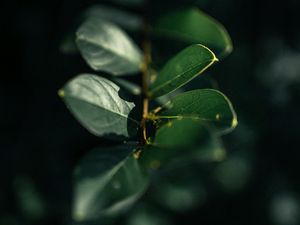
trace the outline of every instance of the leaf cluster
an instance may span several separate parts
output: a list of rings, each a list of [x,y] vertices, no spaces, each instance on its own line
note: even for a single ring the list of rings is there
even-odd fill
[[[152,171],[168,169],[179,166],[183,163],[193,161],[197,162],[209,159],[220,160],[223,156],[215,153],[223,150],[220,136],[231,131],[237,124],[236,114],[228,98],[218,90],[210,89],[197,89],[185,91],[184,86],[189,83],[231,52],[232,48],[231,40],[225,28],[217,21],[196,8],[189,8],[165,14],[152,24],[144,24],[139,16],[102,5],[90,7],[83,15],[84,20],[76,33],[76,47],[85,61],[96,74],[82,73],[66,83],[59,91],[59,95],[77,120],[89,131],[96,136],[105,137],[119,143],[120,140],[125,142],[108,147],[101,146],[87,153],[77,166],[74,177],[74,198],[73,219],[78,222],[109,218],[122,212],[132,205],[147,189]],[[151,37],[160,38],[168,38],[174,41],[184,41],[188,46],[169,59],[165,65],[158,69],[153,67],[151,51]],[[127,32],[146,32],[147,38],[137,45]],[[141,76],[143,81],[141,86],[122,77]],[[63,49],[67,51],[73,43],[63,43]],[[140,49],[139,45],[144,45],[144,50]],[[166,100],[161,106],[162,98]]]

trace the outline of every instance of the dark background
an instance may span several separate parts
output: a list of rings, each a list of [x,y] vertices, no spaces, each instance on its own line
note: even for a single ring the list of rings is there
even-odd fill
[[[215,169],[216,180],[213,194],[197,209],[175,215],[179,224],[232,224],[293,225],[300,224],[299,179],[299,125],[300,105],[298,101],[300,93],[300,21],[299,16],[300,2],[296,0],[274,1],[240,0],[178,1],[158,1],[152,4],[161,4],[157,11],[153,11],[152,16],[167,9],[183,7],[185,5],[196,5],[223,23],[231,35],[234,45],[234,52],[213,69],[212,73],[220,88],[233,101],[239,120],[239,126],[236,131],[224,138],[229,157],[229,163],[224,163]],[[87,66],[80,60],[60,53],[59,48],[62,39],[72,28],[76,19],[84,8],[100,1],[58,0],[10,0],[1,5],[1,22],[0,129],[0,164],[1,168],[0,199],[0,225],[31,224],[70,224],[70,218],[72,191],[71,182],[72,169],[82,153],[103,142],[91,135],[76,122],[57,95],[57,90],[69,79],[79,73],[87,70]],[[227,175],[229,180],[224,179]]]

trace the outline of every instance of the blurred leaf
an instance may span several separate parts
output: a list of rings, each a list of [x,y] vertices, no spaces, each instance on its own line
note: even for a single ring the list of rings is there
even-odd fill
[[[113,77],[112,80],[119,85],[119,86],[127,91],[132,94],[138,96],[136,95],[141,95],[142,91],[140,86],[127,80],[119,78]]]
[[[212,89],[199,89],[180,94],[169,101],[169,102],[163,107],[167,109],[161,113],[160,118],[174,119],[187,118],[191,118],[195,120],[199,120],[206,123],[213,124],[218,131],[223,134],[232,130],[237,126],[237,120],[236,115],[231,103],[227,97],[219,91]]]
[[[60,46],[60,52],[62,52],[64,54],[74,54],[78,52],[78,50],[77,46],[75,42],[75,35],[71,34],[70,34],[63,38],[63,39]]]
[[[163,176],[161,180],[155,185],[154,185],[152,193],[154,199],[161,205],[173,211],[178,212],[185,212],[194,209],[204,203],[206,200],[207,195],[206,190],[198,177],[199,177],[199,171],[191,176],[191,170],[196,168],[189,168],[189,170],[182,173],[180,168],[175,174],[173,172],[171,175],[172,177],[167,176]],[[194,178],[197,177],[197,179]]]
[[[234,156],[219,164],[218,165],[214,170],[214,174],[213,174],[215,178],[218,183],[219,187],[228,192],[235,192],[241,190],[246,184],[249,180],[251,175],[251,168],[249,163],[250,162],[245,159],[238,157]]]
[[[127,145],[121,145],[123,146],[108,147],[104,149],[98,148],[93,150],[82,159],[75,171],[75,184],[73,212],[73,218],[77,221],[94,220],[102,217],[113,216],[124,211],[136,201],[144,192],[148,184],[148,178],[141,169],[137,161],[132,154],[134,150],[133,146]]]
[[[183,10],[172,12],[162,17],[158,21],[154,26],[154,32],[159,35],[163,35],[172,38],[176,38],[191,44],[202,44],[208,47],[217,53],[218,57],[222,58],[226,56],[232,52],[232,43],[231,39],[226,30],[220,23],[208,15],[196,8],[189,8]]]
[[[46,208],[46,204],[42,196],[37,189],[36,186],[32,180],[28,177],[27,177],[19,176],[21,177],[17,177],[14,181],[14,187],[16,195],[17,202],[23,216],[29,220],[33,221],[38,220],[39,220],[44,217],[45,217],[47,211]]]
[[[174,57],[169,61],[167,63],[159,73],[155,81],[151,86],[149,95],[153,98],[161,96],[173,91],[182,86],[197,76],[202,73],[214,63],[217,59],[214,54],[214,53],[204,46],[197,44],[199,45],[193,45],[183,50]]]
[[[79,49],[83,57],[90,66],[93,69],[97,71],[104,71],[117,76],[128,74],[136,73],[140,71],[140,67],[142,63],[142,55],[139,49],[126,33],[117,26],[110,22],[94,17],[86,21],[78,30],[76,34],[77,38],[76,40]]]
[[[126,225],[170,225],[172,224],[168,216],[163,212],[156,207],[143,203],[145,204],[140,204],[136,207],[135,208],[129,217],[128,221]]]
[[[136,31],[141,29],[142,25],[142,19],[136,15],[127,12],[116,8],[106,6],[104,5],[98,4],[92,6],[85,10],[80,19],[82,22],[88,19],[96,18],[106,20],[118,25],[123,28],[129,31]],[[79,52],[78,48],[76,44],[76,39],[75,30],[72,33],[63,38],[62,42],[60,46],[60,51],[65,54],[74,54]]]
[[[135,107],[134,103],[126,101],[120,97],[120,88],[112,82],[104,78],[89,74],[82,74],[69,81],[59,92],[59,94],[63,99],[70,110],[83,126],[96,136],[109,135],[117,135],[129,137],[135,134],[139,126],[139,122],[130,116],[130,114]]]
[[[203,152],[212,151],[217,148],[221,148],[221,144],[219,140],[209,128],[199,120],[185,119],[173,120],[159,128],[156,134],[153,142],[142,151],[140,159],[143,166],[148,169],[157,169],[162,166],[167,166],[171,168],[183,166],[186,163],[188,163],[192,160],[203,160]]]
[[[86,10],[84,14],[84,18],[89,18],[93,17],[102,19],[108,21],[109,21],[122,27],[125,29],[132,30],[139,30],[142,26],[142,19],[136,15],[125,11],[99,4],[90,7]]]
[[[121,4],[121,5],[128,6],[140,6],[144,4],[145,0],[110,0],[110,1]]]

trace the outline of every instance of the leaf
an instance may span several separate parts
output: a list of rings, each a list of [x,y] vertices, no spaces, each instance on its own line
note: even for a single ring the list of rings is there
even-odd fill
[[[169,225],[173,224],[170,216],[166,212],[161,210],[159,207],[152,205],[147,202],[148,203],[142,203],[137,205],[133,210],[128,217],[128,219],[126,225]]]
[[[74,35],[68,34],[70,35],[65,36],[62,41],[60,45],[60,52],[64,54],[70,55],[74,54],[78,52],[78,50],[77,46],[75,42],[75,35]]]
[[[188,8],[186,9],[172,12],[164,16],[158,20],[154,27],[154,31],[156,34],[178,39],[191,44],[202,44],[208,47],[217,53],[218,57],[222,58],[226,56],[232,52],[232,42],[230,37],[228,33],[224,27],[217,21],[208,15],[196,8]]]
[[[127,80],[119,78],[113,77],[112,80],[116,83],[122,88],[129,92],[130,93],[136,96],[137,96],[141,95],[142,91],[140,86]]]
[[[118,3],[125,6],[140,6],[144,4],[145,0],[109,0],[112,2]]]
[[[140,50],[130,38],[117,26],[110,22],[94,17],[86,21],[78,30],[76,34],[77,38],[76,41],[79,49],[83,57],[90,66],[93,69],[97,71],[104,71],[117,76],[128,74],[136,73],[140,71],[140,67],[142,63],[142,55]]]
[[[197,90],[189,91],[181,94],[175,97],[168,102],[164,107],[166,110],[162,112],[159,116],[160,118],[175,119],[186,118],[190,118],[204,122],[213,125],[217,130],[221,134],[227,133],[233,130],[237,125],[237,119],[236,114],[229,99],[225,95],[218,91],[213,89],[199,89]]]
[[[207,197],[206,189],[203,184],[203,175],[199,169],[192,164],[171,172],[163,174],[153,186],[150,195],[158,204],[163,206],[168,209],[178,213],[182,213],[196,209],[204,203]]]
[[[59,92],[59,94],[63,99],[70,110],[83,126],[96,136],[111,135],[117,135],[126,137],[130,137],[136,133],[140,123],[134,118],[132,117],[135,104],[125,100],[120,97],[120,88],[112,82],[104,78],[89,74],[82,74],[69,81]]]
[[[194,78],[205,71],[208,68],[215,62],[218,61],[214,53],[204,46],[199,44],[197,45],[193,45],[183,50],[174,57],[169,61],[167,63],[159,73],[154,83],[150,87],[149,97],[153,98],[158,97],[167,94],[172,91],[173,91],[187,83]]]
[[[174,168],[179,167],[192,160],[197,160],[202,161],[203,157],[203,153],[219,148],[222,148],[221,144],[218,138],[212,130],[199,120],[189,119],[182,119],[180,120],[173,120],[159,128],[152,143],[143,150],[140,157],[141,163],[146,169],[157,169],[163,166],[170,168]]]
[[[218,89],[218,85],[216,81],[209,76],[199,76],[195,78],[194,78],[192,82],[190,82],[183,86],[170,93],[159,97],[155,99],[160,105],[164,105],[169,101],[176,96],[185,92],[197,89],[205,89],[209,88]]]
[[[93,150],[83,158],[75,170],[74,185],[73,219],[79,221],[94,220],[103,217],[110,217],[122,212],[132,205],[144,192],[146,190],[148,183],[148,178],[145,173],[141,169],[137,161],[133,156],[133,147],[129,145],[121,145],[123,146],[108,147],[104,149],[98,148]]]
[[[109,21],[129,31],[136,31],[141,30],[142,26],[142,19],[138,16],[134,14],[115,8],[99,4],[96,4],[86,9],[82,15],[81,14],[80,21],[82,22],[93,17],[101,19],[107,21]],[[79,52],[78,48],[75,41],[76,39],[75,30],[72,29],[72,32],[64,37],[61,43],[60,47],[60,51],[64,54],[75,54]]]
[[[90,7],[85,11],[84,16],[85,18],[89,18],[94,17],[102,19],[106,21],[109,21],[122,27],[129,30],[138,30],[142,28],[142,19],[136,15],[125,11],[99,4],[97,4]]]

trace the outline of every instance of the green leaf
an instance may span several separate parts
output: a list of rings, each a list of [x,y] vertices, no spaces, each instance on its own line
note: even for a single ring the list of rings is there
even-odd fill
[[[208,68],[215,62],[218,61],[214,53],[204,46],[199,44],[190,46],[183,50],[170,60],[163,68],[158,74],[156,79],[150,87],[149,97],[153,98],[158,97],[166,94],[177,89],[187,83],[194,78],[205,71]]]
[[[183,119],[179,120],[173,120],[158,129],[153,142],[142,151],[140,157],[141,163],[145,168],[156,169],[162,166],[173,168],[179,167],[192,160],[202,161],[207,151],[213,151],[216,149],[222,148],[220,141],[213,131],[201,121],[192,119]],[[215,160],[221,160],[220,158]]]
[[[205,89],[209,88],[216,89],[218,88],[217,82],[210,76],[198,76],[192,81],[170,93],[159,97],[155,99],[160,105],[164,105],[169,101],[176,96],[185,92],[197,89]]]
[[[231,53],[232,51],[232,43],[231,39],[226,30],[220,23],[208,15],[196,8],[190,8],[181,10],[169,13],[164,16],[160,19],[158,21],[154,27],[154,32],[160,35],[168,36],[169,37],[179,39],[185,42],[192,44],[198,43],[207,46],[215,52],[217,53],[218,57],[222,58]]]
[[[142,19],[136,15],[125,11],[99,4],[97,4],[90,7],[85,11],[84,16],[86,18],[96,17],[104,20],[109,21],[120,26],[121,27],[128,30],[138,30],[142,28]]]
[[[237,125],[237,119],[236,114],[233,108],[231,103],[227,97],[219,91],[212,89],[199,89],[180,94],[173,98],[163,106],[163,110],[158,117],[164,119],[174,119],[189,118],[201,121],[208,124],[212,124],[217,130],[221,134],[227,133],[233,130]]]
[[[144,192],[148,185],[148,177],[141,169],[137,161],[133,156],[133,147],[129,145],[123,145],[121,146],[109,147],[101,149],[99,148],[95,149],[89,153],[81,161],[75,170],[73,214],[73,220],[80,221],[94,220],[103,217],[110,217],[122,212],[132,205]]]
[[[201,121],[213,125],[221,135],[222,134],[232,131],[237,125],[237,119],[236,114],[229,99],[225,95],[218,91],[213,89],[199,89],[197,90],[189,91],[179,95],[170,100],[164,107],[166,110],[162,111],[158,117],[162,118],[171,119],[189,118]]]
[[[120,89],[116,84],[104,78],[89,74],[82,74],[69,81],[59,92],[59,94],[63,99],[70,110],[83,126],[96,136],[111,135],[117,135],[126,137],[130,137],[136,133],[140,123],[132,117],[135,104],[126,100],[121,98],[120,93],[121,95]]]
[[[79,49],[83,57],[90,66],[93,69],[97,71],[104,71],[117,76],[139,72],[143,58],[140,50],[125,32],[124,32],[117,26],[110,22],[94,17],[86,21],[78,30],[76,34],[77,38],[76,41]]]

